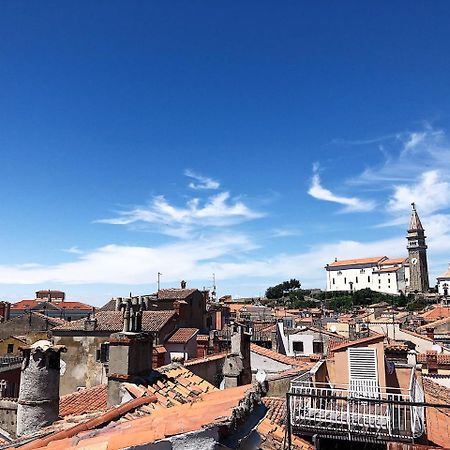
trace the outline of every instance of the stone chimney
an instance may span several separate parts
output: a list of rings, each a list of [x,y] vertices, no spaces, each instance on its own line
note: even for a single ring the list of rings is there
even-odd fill
[[[427,350],[426,353],[426,362],[429,375],[430,374],[436,374],[438,371],[438,365],[437,358],[438,360],[438,355],[437,351],[431,350]]]
[[[427,338],[428,338],[434,341],[434,328],[432,327],[426,327],[426,334]]]
[[[122,386],[122,382],[133,382],[134,378],[148,375],[152,368],[152,352],[153,348],[151,335],[147,333],[142,333],[142,317],[146,304],[143,298],[126,298],[122,300],[119,306],[123,313],[123,331],[111,335],[109,342],[108,394],[107,406],[114,406],[122,403],[124,392]]]
[[[232,323],[231,346],[231,352],[225,359],[223,368],[224,386],[226,388],[249,384],[252,382],[252,378],[250,356],[250,342],[251,334],[244,325],[236,323]]]
[[[185,280],[182,280],[180,284],[181,284],[181,289],[186,289],[187,284]]]
[[[44,340],[40,340],[30,346],[21,349],[24,357],[21,372],[21,379],[17,411],[17,437],[34,432],[45,426],[49,425],[58,419],[59,415],[60,358],[60,353],[66,351],[65,346],[54,346],[50,341]]]
[[[87,331],[95,331],[97,324],[97,320],[95,317],[95,307],[92,315],[90,314],[84,323],[84,330]]]

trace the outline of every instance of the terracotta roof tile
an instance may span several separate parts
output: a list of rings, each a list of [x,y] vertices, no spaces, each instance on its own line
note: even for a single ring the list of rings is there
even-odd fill
[[[363,344],[368,344],[384,340],[384,336],[380,334],[375,334],[371,336],[356,340],[345,340],[342,342],[337,342],[333,341],[329,342],[328,352],[333,353],[336,351]]]
[[[259,346],[255,344],[251,344],[250,347],[251,351],[267,358],[289,365],[297,367],[303,367],[306,369],[310,367],[311,365],[309,358],[303,358],[301,359],[284,355],[269,349]]]
[[[123,315],[121,311],[100,311],[95,314],[95,319],[97,320],[96,331],[120,332],[123,328]],[[142,327],[144,332],[154,332],[158,331],[171,319],[176,315],[175,311],[171,310],[167,310],[163,311],[143,311]],[[79,320],[68,322],[63,326],[59,326],[52,331],[85,331],[84,325],[87,319],[87,317]]]
[[[160,289],[157,293],[157,298],[161,300],[182,300],[187,298],[195,292],[198,290],[196,289],[186,289],[172,288],[170,289]]]
[[[65,395],[60,398],[60,416],[76,415],[93,412],[107,410],[107,385],[99,385],[91,388],[84,389],[70,394]]]
[[[261,448],[267,450],[278,450],[284,447],[286,434],[285,419],[286,414],[285,401],[283,398],[267,397],[262,400],[268,410],[266,416],[260,423],[257,428],[258,431],[262,440],[261,444]],[[291,448],[294,450],[311,450],[315,447],[305,440],[292,434]]]
[[[443,325],[450,322],[450,317],[445,317],[447,318],[440,319],[433,322],[428,323],[417,328],[417,331],[421,332],[426,331],[427,328],[433,328],[433,329],[441,325]]]
[[[197,328],[178,328],[167,340],[166,342],[170,344],[185,344],[189,342],[199,331],[199,329]]]
[[[437,363],[440,365],[450,365],[450,354],[444,354],[440,353],[442,354],[437,354]],[[423,364],[427,362],[427,354],[425,353],[420,353],[418,354],[417,355],[417,362]]]
[[[89,431],[74,435],[82,438],[82,439],[63,436],[59,440],[51,442],[48,447],[35,447],[39,448],[51,448],[55,450],[63,450],[87,448],[102,448],[115,449],[140,447],[166,437],[198,430],[206,425],[217,423],[223,426],[228,422],[232,425],[235,421],[235,410],[243,399],[251,393],[252,385],[247,385],[228,389],[227,395],[223,395],[223,391],[217,390],[206,394],[198,401],[192,403],[179,405],[169,409],[162,408],[154,409],[151,415],[146,415],[124,423],[117,423],[113,426],[108,426]],[[151,403],[145,407],[151,407]]]
[[[441,305],[435,305],[432,309],[420,315],[423,319],[429,322],[432,322],[443,318],[450,317],[450,307],[445,307]]]
[[[335,261],[329,264],[328,267],[335,267],[351,265],[372,264],[376,265],[386,258],[385,256],[374,256],[376,257],[361,258],[349,259],[345,260]]]
[[[383,260],[380,264],[381,266],[385,265],[394,264],[403,264],[407,262],[409,258],[405,257],[401,257],[399,258],[389,258],[385,260]]]

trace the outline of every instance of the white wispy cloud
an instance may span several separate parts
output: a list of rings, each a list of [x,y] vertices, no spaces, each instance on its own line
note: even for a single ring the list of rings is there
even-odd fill
[[[431,170],[420,174],[417,181],[409,184],[400,184],[393,187],[394,191],[388,202],[387,209],[392,212],[400,212],[410,209],[410,203],[415,202],[423,214],[427,214],[450,207],[450,184],[448,174],[444,174],[438,170]]]
[[[84,252],[81,250],[76,246],[74,246],[67,248],[62,250],[62,251],[73,254],[81,254]]]
[[[220,183],[212,178],[201,175],[196,173],[190,169],[185,169],[184,175],[196,181],[190,182],[188,186],[192,189],[197,190],[216,190],[220,188]]]
[[[98,220],[97,222],[115,225],[121,225],[144,224],[157,226],[158,231],[172,236],[185,237],[193,230],[208,227],[216,228],[230,226],[242,223],[246,221],[263,217],[263,213],[254,210],[247,206],[244,202],[237,199],[232,199],[229,192],[221,192],[203,201],[198,198],[191,198],[182,208],[170,204],[163,195],[154,197],[148,206],[142,207],[137,207],[127,211],[119,212],[116,217]]]
[[[318,165],[313,165],[313,175],[310,187],[308,191],[308,194],[319,200],[327,201],[337,203],[345,206],[342,212],[365,212],[373,210],[375,206],[375,202],[368,200],[363,200],[357,197],[338,196],[328,189],[322,186],[318,168]]]
[[[379,163],[367,167],[362,173],[346,181],[348,185],[361,185],[375,187],[381,190],[390,190],[394,183],[405,183],[416,182],[418,175],[428,171],[439,170],[443,173],[450,173],[450,143],[443,129],[436,129],[427,124],[422,129],[417,131],[398,133],[389,144],[383,145],[383,151],[384,159]]]

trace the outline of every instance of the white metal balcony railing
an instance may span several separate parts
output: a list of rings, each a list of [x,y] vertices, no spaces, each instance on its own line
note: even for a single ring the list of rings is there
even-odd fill
[[[365,440],[369,437],[384,440],[410,440],[420,437],[424,432],[424,407],[416,404],[424,402],[423,390],[415,377],[411,377],[410,388],[406,390],[395,388],[382,388],[363,390],[359,387],[346,385],[339,385],[331,386],[327,383],[321,383],[305,380],[305,375],[292,380],[289,396],[289,413],[292,429],[305,432],[309,432],[326,435],[346,435],[355,440]]]

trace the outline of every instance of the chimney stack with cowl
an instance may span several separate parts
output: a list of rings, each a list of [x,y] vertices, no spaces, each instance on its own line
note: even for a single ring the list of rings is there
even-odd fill
[[[122,383],[127,382],[132,382],[137,377],[148,375],[152,367],[152,335],[142,332],[142,324],[143,312],[146,308],[146,303],[143,297],[135,298],[122,298],[118,305],[123,314],[123,331],[121,332],[112,334],[109,341],[109,363],[108,386],[108,406],[112,406],[121,404],[125,393],[122,387]]]
[[[40,340],[30,346],[21,349],[24,357],[21,372],[21,380],[19,394],[17,413],[17,436],[20,436],[32,433],[43,427],[51,424],[59,418],[59,396],[60,374],[60,353],[66,351],[66,347],[59,345],[53,345],[49,340]]]

